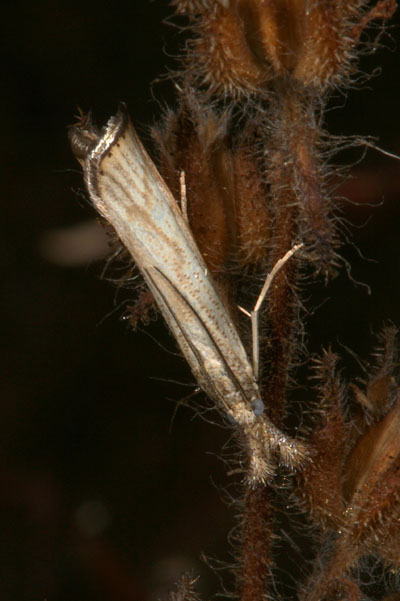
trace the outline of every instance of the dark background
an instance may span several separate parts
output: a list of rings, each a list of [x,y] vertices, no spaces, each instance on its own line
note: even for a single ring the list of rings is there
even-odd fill
[[[122,100],[127,102],[132,118],[146,142],[149,138],[147,127],[155,122],[165,104],[173,101],[171,85],[152,85],[153,79],[175,65],[174,58],[182,39],[178,31],[162,22],[170,13],[166,2],[135,1],[128,4],[117,2],[14,2],[2,6],[1,30],[2,60],[1,235],[2,394],[0,408],[0,597],[2,601],[154,600],[162,596],[183,570],[201,572],[205,597],[216,587],[217,579],[199,558],[202,553],[227,559],[225,539],[234,519],[219,487],[225,486],[224,466],[217,456],[227,434],[196,417],[189,409],[179,408],[173,420],[176,402],[193,390],[166,380],[193,383],[182,361],[160,347],[175,348],[160,320],[134,335],[121,318],[128,295],[100,278],[105,260],[95,261],[105,248],[100,232],[89,225],[87,235],[74,227],[95,217],[83,194],[82,177],[67,143],[66,130],[80,107],[93,110],[97,123],[104,123]],[[309,318],[309,343],[314,352],[330,343],[344,354],[344,376],[355,372],[357,362],[342,348],[346,345],[364,357],[385,319],[400,323],[400,252],[399,229],[400,163],[369,150],[363,163],[352,168],[354,177],[341,191],[361,206],[343,203],[344,217],[356,225],[353,238],[367,260],[349,246],[344,249],[356,280],[370,284],[372,293],[350,281],[345,271],[326,289],[315,285],[308,306],[317,309]],[[342,94],[337,93],[327,118],[330,131],[338,134],[370,134],[379,137],[380,146],[400,153],[399,80],[399,28],[395,26],[382,40],[386,48],[361,61],[364,73],[382,67],[382,74]],[[360,150],[346,157],[353,161],[361,157]]]

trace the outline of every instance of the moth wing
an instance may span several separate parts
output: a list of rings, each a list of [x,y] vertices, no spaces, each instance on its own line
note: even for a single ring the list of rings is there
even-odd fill
[[[168,187],[141,143],[128,116],[120,111],[115,117],[111,118],[102,136],[88,154],[85,163],[85,178],[92,199],[97,208],[114,227],[122,241],[130,252],[154,294],[161,310],[201,386],[210,394],[216,395],[216,382],[220,382],[219,401],[225,396],[231,394],[247,403],[260,396],[248,358],[234,324],[217,292],[190,230]],[[214,383],[210,388],[210,377]]]

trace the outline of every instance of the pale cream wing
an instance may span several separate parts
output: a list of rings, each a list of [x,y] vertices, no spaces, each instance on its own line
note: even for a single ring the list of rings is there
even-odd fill
[[[241,412],[259,398],[259,393],[248,358],[236,329],[223,303],[217,293],[204,261],[176,202],[141,143],[128,117],[123,111],[110,120],[102,136],[89,152],[84,165],[86,182],[93,201],[99,210],[113,226],[133,257],[154,295],[197,380],[207,393],[231,411],[239,402]]]

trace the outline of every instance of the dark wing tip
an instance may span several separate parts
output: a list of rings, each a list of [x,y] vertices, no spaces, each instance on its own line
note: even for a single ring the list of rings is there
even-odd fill
[[[91,112],[86,114],[79,108],[79,114],[77,117],[77,122],[68,128],[68,136],[72,150],[76,158],[80,161],[85,160],[89,152],[97,142],[101,134],[98,128],[93,122]]]
[[[101,138],[109,132],[113,132],[114,142],[118,139],[125,130],[129,118],[126,104],[122,101],[119,105],[116,115],[110,118],[106,126],[100,130],[93,121],[91,112],[85,114],[82,110],[78,108],[79,114],[77,117],[77,122],[73,125],[69,127],[68,136],[72,150],[75,156],[80,162],[84,162],[90,153],[95,147]]]

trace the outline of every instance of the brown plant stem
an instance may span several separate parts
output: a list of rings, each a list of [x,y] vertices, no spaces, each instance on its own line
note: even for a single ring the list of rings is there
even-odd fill
[[[356,564],[359,556],[354,551],[354,547],[345,535],[339,539],[327,560],[322,560],[322,567],[316,572],[314,571],[304,589],[303,593],[300,597],[300,601],[321,601],[324,599],[332,599],[336,597],[332,594],[335,586],[339,585],[345,578],[350,569]],[[354,589],[348,586],[348,595],[345,591],[340,598],[342,601],[352,601],[354,598]],[[316,565],[321,565],[321,562],[317,560]]]
[[[269,331],[263,341],[265,350],[264,393],[271,418],[275,423],[279,423],[285,415],[286,393],[289,369],[294,352],[296,329],[293,325],[297,316],[297,307],[295,289],[298,277],[295,260],[289,263],[278,273],[270,290],[266,310]],[[266,178],[270,187],[270,201],[273,214],[273,227],[270,243],[269,264],[271,268],[294,244],[299,237],[299,211],[296,195],[293,186],[295,174],[289,152],[289,132],[292,127],[297,127],[291,107],[292,102],[296,100],[289,96],[283,104],[277,103],[275,109],[276,119],[272,129],[272,134],[267,149],[267,169]]]
[[[241,533],[240,568],[237,576],[240,601],[259,601],[266,596],[270,574],[272,558],[273,512],[273,507],[270,500],[271,490],[268,486],[258,486],[254,488],[246,488],[243,500],[243,510],[241,516]]]

